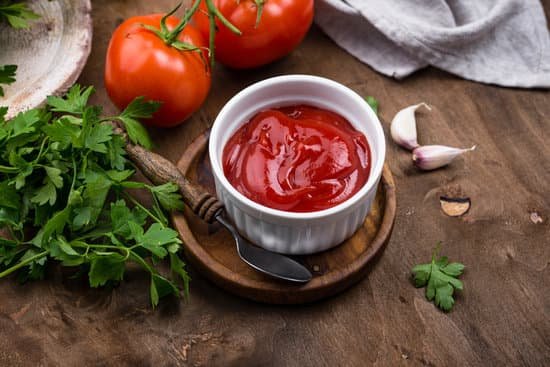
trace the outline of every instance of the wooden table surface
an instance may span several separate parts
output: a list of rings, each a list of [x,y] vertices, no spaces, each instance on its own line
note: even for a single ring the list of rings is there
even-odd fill
[[[400,82],[381,76],[340,49],[315,26],[301,46],[286,59],[254,71],[232,71],[217,67],[212,90],[202,109],[180,128],[151,132],[160,152],[175,163],[189,143],[211,124],[223,104],[245,86],[271,76],[292,73],[318,74],[345,84],[362,95],[374,95],[380,102],[380,114],[386,133],[393,115],[402,107],[424,101],[435,107],[431,113],[419,113],[419,140],[425,144],[437,143],[459,146],[478,145],[478,149],[445,169],[423,174],[412,168],[410,155],[390,143],[386,157],[397,182],[398,212],[393,236],[382,257],[365,280],[339,296],[310,305],[295,307],[270,306],[247,301],[220,290],[192,269],[191,298],[187,301],[167,299],[155,311],[149,307],[147,275],[138,271],[130,271],[120,286],[112,290],[88,288],[85,281],[69,279],[56,269],[49,272],[46,280],[20,286],[12,279],[0,281],[0,366],[63,366],[387,366],[550,366],[550,132],[550,94],[546,91],[506,89],[469,82],[430,67]],[[110,34],[121,20],[132,15],[169,9],[175,1],[94,1],[94,37],[92,54],[79,82],[97,86],[94,102],[102,104],[107,112],[114,112],[102,83],[105,52]],[[411,285],[410,270],[416,263],[427,262],[437,241],[444,242],[442,253],[465,264],[464,291],[457,296],[453,312],[444,314],[425,299],[424,291]],[[451,191],[471,196],[472,210],[462,218],[446,217],[440,210],[438,195]],[[544,222],[535,224],[530,217],[536,212]],[[544,0],[545,10],[550,11],[550,1]]]

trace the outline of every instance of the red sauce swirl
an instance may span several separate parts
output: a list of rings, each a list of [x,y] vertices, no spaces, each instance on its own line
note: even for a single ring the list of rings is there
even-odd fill
[[[271,208],[294,212],[310,212],[322,210],[338,205],[352,196],[366,183],[370,170],[370,150],[365,136],[354,128],[346,119],[337,114],[317,107],[299,105],[288,107],[270,109],[259,113],[237,130],[224,147],[222,161],[225,176],[236,189],[251,200]]]

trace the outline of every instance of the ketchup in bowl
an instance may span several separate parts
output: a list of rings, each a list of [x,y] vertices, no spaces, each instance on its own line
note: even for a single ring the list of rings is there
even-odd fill
[[[338,205],[352,196],[367,182],[370,170],[370,150],[365,136],[354,128],[345,118],[331,111],[306,105],[268,109],[259,113],[237,130],[224,147],[222,159],[224,173],[230,183],[241,193],[255,202],[274,209],[295,212],[310,212],[322,210]]]

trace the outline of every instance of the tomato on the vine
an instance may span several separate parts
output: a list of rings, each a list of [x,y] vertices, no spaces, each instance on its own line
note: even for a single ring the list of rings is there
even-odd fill
[[[123,109],[136,97],[143,96],[148,100],[162,101],[161,107],[147,123],[153,126],[168,127],[180,124],[202,105],[210,89],[211,81],[205,40],[198,30],[188,24],[182,25],[177,17],[170,16],[164,17],[165,21],[164,27],[161,23],[164,15],[155,14],[129,18],[118,27],[113,34],[107,52],[105,70],[105,85],[110,98],[118,108]],[[178,30],[178,26],[185,26]]]
[[[217,19],[216,23],[218,30],[215,36],[215,54],[218,61],[232,68],[248,68],[257,67],[271,62],[283,57],[291,52],[302,41],[311,25],[313,18],[313,0],[207,0],[213,3],[221,14],[231,23],[242,32],[242,35],[237,35]],[[202,0],[200,8],[193,17],[194,22],[205,38],[209,37],[210,29],[207,1]]]

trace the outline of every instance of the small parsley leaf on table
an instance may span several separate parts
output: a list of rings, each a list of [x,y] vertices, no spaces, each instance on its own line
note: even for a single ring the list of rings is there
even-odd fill
[[[460,263],[449,263],[447,257],[437,257],[439,246],[433,251],[431,263],[416,265],[412,270],[415,285],[417,288],[426,287],[426,297],[429,301],[433,301],[439,308],[445,311],[450,311],[454,304],[453,294],[455,290],[463,291],[463,283],[457,277],[463,273],[464,265]]]

